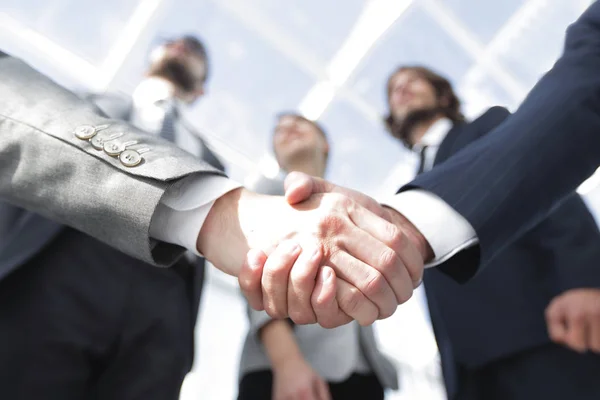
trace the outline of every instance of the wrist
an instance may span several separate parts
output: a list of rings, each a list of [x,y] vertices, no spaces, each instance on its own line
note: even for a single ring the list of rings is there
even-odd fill
[[[216,200],[211,209],[198,235],[197,250],[218,268],[231,275],[237,276],[249,250],[258,249],[268,253],[277,245],[277,241],[283,239],[287,224],[281,224],[280,221],[288,221],[291,225],[295,215],[293,208],[289,206],[282,196],[261,195],[242,188],[238,188],[227,193]]]
[[[433,250],[427,240],[417,228],[404,216],[393,208],[387,206],[383,206],[387,213],[387,220],[402,230],[417,249],[421,255],[425,264],[433,260],[435,256]]]
[[[304,362],[304,358],[296,341],[293,330],[285,320],[273,320],[262,327],[259,333],[262,342],[265,348],[274,370],[279,370]]]
[[[211,208],[203,224],[198,236],[197,243],[197,250],[218,268],[231,275],[237,275],[237,271],[235,266],[241,267],[244,261],[244,257],[247,253],[249,249],[248,241],[243,232],[240,221],[240,212],[239,208],[245,197],[251,196],[253,194],[243,188],[238,188],[227,193],[217,199]],[[223,246],[226,242],[227,246]]]

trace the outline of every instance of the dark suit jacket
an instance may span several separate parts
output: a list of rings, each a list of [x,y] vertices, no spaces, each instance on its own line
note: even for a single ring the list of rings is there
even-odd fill
[[[548,214],[557,203],[573,192],[582,181],[593,173],[600,163],[600,2],[594,2],[582,16],[568,29],[564,53],[554,66],[536,85],[516,112],[489,135],[465,149],[429,173],[424,174],[402,189],[420,187],[439,196],[469,221],[476,231],[480,246],[458,262],[447,262],[447,270],[461,278],[468,278],[464,267],[469,266],[471,276],[480,265],[486,264]]]
[[[592,216],[579,195],[573,193],[546,218],[517,241],[505,248],[489,262],[488,266],[467,283],[461,285],[437,268],[426,270],[424,280],[430,307],[432,321],[436,335],[442,341],[449,341],[455,360],[466,367],[477,367],[517,352],[549,342],[543,311],[553,297],[565,290],[578,287],[600,287],[600,233]],[[435,165],[441,164],[470,143],[482,138],[510,115],[505,108],[493,107],[473,122],[455,125],[441,145],[435,160]],[[439,347],[442,358],[450,356],[441,350],[449,343],[441,343]],[[448,376],[448,360],[443,359],[444,371]]]

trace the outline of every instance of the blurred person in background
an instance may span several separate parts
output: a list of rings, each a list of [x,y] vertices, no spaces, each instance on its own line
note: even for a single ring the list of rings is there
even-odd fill
[[[209,59],[206,47],[198,37],[190,35],[183,36],[166,40],[151,50],[149,58],[149,63],[143,79],[136,87],[131,96],[119,93],[91,94],[85,97],[99,108],[101,112],[112,118],[126,121],[147,133],[159,136],[174,143],[218,170],[225,172],[225,168],[218,156],[209,148],[202,134],[191,126],[185,117],[185,109],[192,106],[204,95],[209,74]],[[192,344],[193,346],[193,329],[197,318],[205,277],[205,259],[188,251],[185,257],[181,258],[169,269],[182,277],[186,283],[192,324]]]
[[[600,132],[598,54],[600,46],[600,3],[592,2],[586,11],[567,29],[563,54],[532,89],[515,112],[489,134],[467,146],[453,157],[401,187],[395,195],[384,202],[388,215],[421,252],[425,264],[438,268],[458,281],[467,281],[546,217],[587,178],[596,171],[600,162]],[[594,292],[569,292],[554,299],[547,312],[553,339],[579,350],[600,351],[600,305]],[[381,204],[364,194],[300,173],[287,178],[286,200],[294,206],[316,194],[336,193],[344,195],[375,212],[379,212]],[[285,307],[285,298],[275,293],[262,292],[260,284],[262,269],[267,257],[257,254],[240,272],[240,284],[249,302],[256,307],[261,303],[270,309]],[[272,285],[288,287],[284,273],[294,267],[295,262],[269,257],[269,271],[277,270],[281,278],[273,280]],[[310,319],[312,312],[307,308],[298,315]],[[571,325],[560,329],[552,329],[561,323]]]
[[[192,106],[204,95],[209,73],[209,62],[207,50],[199,38],[192,35],[186,35],[177,38],[169,39],[151,50],[149,64],[143,80],[134,89],[132,96],[115,93],[92,94],[86,97],[94,103],[99,109],[110,117],[128,121],[143,131],[160,136],[175,143],[180,147],[205,161],[212,166],[222,171],[225,169],[218,156],[210,150],[202,134],[187,122],[184,115],[187,108]]]
[[[384,388],[398,389],[397,373],[394,367],[378,349],[372,326],[362,327],[355,321],[343,326],[332,329],[326,329],[318,325],[295,325],[290,319],[272,319],[266,312],[249,309],[250,330],[245,341],[240,363],[239,400],[264,400],[303,399],[309,400],[346,399],[384,399]],[[284,193],[283,180],[287,172],[300,171],[314,176],[323,177],[326,169],[329,151],[329,145],[323,128],[315,122],[296,114],[281,114],[278,119],[273,136],[274,152],[282,174],[273,180],[260,175],[250,177],[246,186],[260,193],[279,195]]]
[[[151,50],[147,69],[144,78],[136,87],[131,96],[119,93],[91,94],[85,97],[99,108],[101,112],[112,118],[126,121],[147,133],[159,136],[176,144],[220,171],[226,171],[218,156],[209,148],[200,132],[193,128],[185,118],[184,113],[186,109],[194,104],[204,95],[209,73],[209,61],[206,47],[198,37],[191,35],[183,36],[166,40]],[[180,339],[174,338],[180,347],[184,344],[193,360],[194,354],[194,329],[198,314],[205,276],[205,259],[188,251],[185,256],[181,258],[165,272],[182,278],[185,285],[185,303],[179,304],[179,310],[189,313],[190,323],[185,325],[185,332],[180,332]],[[159,295],[145,305],[149,310],[158,309],[162,300]],[[177,343],[162,343],[166,351]],[[188,362],[185,368],[188,372],[192,364]],[[181,329],[173,325],[172,330]],[[145,284],[141,280],[138,285]]]
[[[555,211],[513,245],[505,249],[483,270],[470,281],[461,285],[437,268],[426,269],[424,281],[433,326],[441,356],[444,376],[449,398],[462,400],[479,399],[600,399],[599,355],[585,352],[586,335],[598,329],[593,304],[600,302],[600,234],[593,217],[578,194],[573,192]],[[397,69],[388,80],[387,95],[389,113],[385,121],[389,132],[420,157],[417,174],[425,172],[444,162],[470,143],[486,135],[511,115],[504,107],[493,107],[469,123],[461,113],[460,102],[448,80],[423,66],[404,66]],[[567,297],[573,309],[572,317],[559,321],[545,320],[545,309],[555,296]],[[563,346],[559,334],[580,338],[570,350]],[[588,303],[591,307],[578,307]]]

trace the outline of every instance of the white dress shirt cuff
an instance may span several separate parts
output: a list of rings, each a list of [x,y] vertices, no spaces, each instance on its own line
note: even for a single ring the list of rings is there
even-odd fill
[[[434,253],[434,260],[426,265],[427,268],[439,265],[452,257],[459,252],[478,243],[476,233],[468,221],[436,195],[419,189],[402,192],[382,202],[383,205],[393,208],[409,220],[423,235],[430,245]]]
[[[192,176],[183,180],[180,184],[173,186],[167,190],[155,212],[150,228],[150,236],[155,239],[184,247],[199,256],[203,256],[198,252],[196,244],[198,236],[204,222],[215,200],[234,189],[241,187],[239,183],[219,175],[202,175],[200,176]]]

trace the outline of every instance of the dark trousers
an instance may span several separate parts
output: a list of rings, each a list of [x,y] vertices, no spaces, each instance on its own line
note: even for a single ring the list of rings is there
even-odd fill
[[[369,375],[353,374],[347,380],[337,383],[328,383],[331,396],[333,400],[384,400],[384,391],[379,381],[375,375]],[[247,373],[242,379],[239,386],[238,400],[272,400],[272,393],[273,377],[272,372],[267,370]]]
[[[123,254],[77,231],[66,229],[40,253],[0,283],[0,398],[13,400],[126,399],[154,399],[177,400],[183,378],[191,368],[193,357],[193,325],[195,320],[187,284],[176,270],[153,267]]]
[[[459,373],[460,380],[458,394],[454,400],[563,400],[567,399],[586,400],[595,400],[600,399],[600,356],[592,354],[580,354],[558,345],[548,344],[492,363],[484,367],[471,370],[462,369]]]

